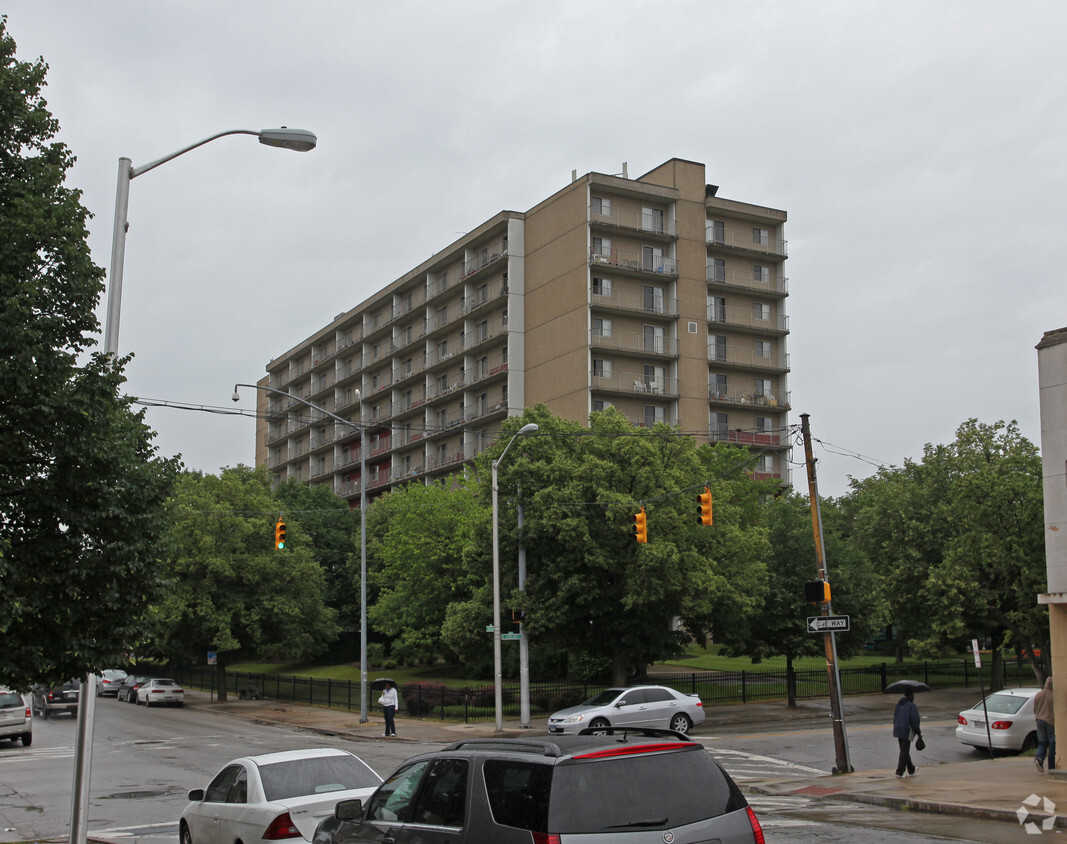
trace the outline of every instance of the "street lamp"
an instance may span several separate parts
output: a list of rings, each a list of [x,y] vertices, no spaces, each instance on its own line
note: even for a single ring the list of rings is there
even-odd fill
[[[104,335],[104,353],[113,360],[117,355],[121,297],[130,180],[194,149],[224,136],[236,134],[256,135],[264,145],[304,152],[314,149],[317,143],[315,134],[306,130],[281,127],[276,129],[223,131],[196,142],[143,166],[134,167],[130,158],[121,157],[118,162],[118,176],[110,271],[108,279],[108,299]],[[79,704],[69,844],[84,844],[87,839],[87,808],[89,800],[93,729],[95,718],[95,674],[89,674],[86,678]]]
[[[111,261],[108,284],[108,302],[105,325],[104,352],[111,357],[117,356],[126,232],[128,228],[127,218],[130,180],[201,146],[222,137],[236,134],[255,135],[263,145],[303,152],[315,149],[317,139],[314,133],[306,130],[281,127],[276,129],[254,130],[227,130],[201,140],[143,166],[134,167],[130,158],[120,157],[118,164],[118,175]]]
[[[232,399],[235,403],[240,400],[238,387],[247,387],[281,395],[307,406],[345,425],[358,429],[360,433],[360,527],[361,531],[360,608],[360,723],[366,723],[369,719],[367,714],[368,704],[367,649],[367,584],[366,529],[366,433],[363,424],[363,403],[361,391],[356,391],[360,406],[360,424],[353,423],[309,401],[281,390],[264,385],[242,384],[236,384]]]
[[[498,497],[498,468],[512,444],[519,436],[536,432],[540,427],[535,423],[528,423],[513,435],[501,454],[492,464],[491,482],[492,494],[493,589],[494,637],[494,680],[495,702],[495,729],[498,734],[503,731],[502,706],[502,673],[501,640],[500,583]]]

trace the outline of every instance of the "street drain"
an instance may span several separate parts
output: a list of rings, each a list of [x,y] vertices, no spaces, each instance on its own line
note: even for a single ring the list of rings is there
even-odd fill
[[[166,796],[166,792],[153,790],[141,790],[139,791],[133,791],[117,793],[104,796],[103,799],[141,799]]]

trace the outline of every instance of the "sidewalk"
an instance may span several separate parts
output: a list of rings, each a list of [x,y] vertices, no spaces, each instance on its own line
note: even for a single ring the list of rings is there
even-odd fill
[[[828,800],[857,802],[911,810],[1036,825],[1035,830],[1067,827],[1067,775],[1037,773],[1031,756],[998,756],[995,761],[979,758],[974,761],[921,767],[916,777],[896,778],[892,768],[860,771],[848,774],[760,780],[743,783],[743,791],[772,795],[800,795]],[[214,702],[206,692],[186,690],[187,706],[249,721],[305,729],[314,733],[360,740],[383,740],[384,722],[376,711],[367,723],[359,724],[359,713],[269,700]],[[827,701],[803,701],[792,711],[783,702],[707,707],[708,721],[722,728],[784,722],[797,727],[825,727],[829,710]],[[492,737],[496,730],[493,722],[467,724],[429,719],[413,719],[397,718],[398,741],[452,742],[468,737]],[[924,720],[954,719],[958,712],[973,704],[980,697],[976,689],[950,689],[923,693],[920,699]],[[845,719],[890,720],[897,697],[892,695],[870,695],[845,698]],[[517,722],[504,722],[503,736],[547,735],[546,720],[534,719],[529,729],[521,729]]]

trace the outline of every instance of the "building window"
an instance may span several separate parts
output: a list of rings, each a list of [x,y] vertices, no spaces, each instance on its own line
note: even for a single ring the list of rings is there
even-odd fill
[[[596,257],[602,258],[606,261],[610,257],[611,251],[611,239],[594,236],[592,239],[592,254]]]
[[[601,378],[610,377],[612,372],[612,362],[609,360],[593,359],[593,376]]]
[[[502,324],[506,326],[508,324],[509,316],[508,309],[504,309],[502,316]]]
[[[602,411],[609,407],[613,407],[613,403],[609,401],[597,400],[593,400],[592,405],[593,411]]]
[[[725,374],[710,373],[709,376],[709,392],[712,397],[719,398],[725,398],[728,392],[727,377]]]
[[[664,214],[663,210],[654,208],[644,207],[642,210],[642,228],[647,231],[650,231],[662,234],[665,230],[664,221]]]
[[[599,337],[610,338],[612,335],[612,325],[610,319],[592,318],[592,331],[594,337]]]
[[[441,443],[438,447],[438,459],[439,465],[443,465],[447,463],[447,443]]]
[[[663,366],[647,365],[643,365],[643,383],[645,391],[655,393],[662,393],[664,390],[664,382],[665,370]]]
[[[760,265],[753,265],[753,280],[758,283],[767,284],[770,280],[770,272],[768,267]]]
[[[643,409],[644,411],[644,427],[651,427],[655,424],[665,422],[665,409],[662,407],[649,405],[645,405]]]
[[[663,254],[662,249],[656,247],[646,246],[642,246],[642,269],[658,272],[663,272]]]
[[[714,361],[722,362],[727,360],[727,337],[723,335],[709,335],[709,358]]]
[[[442,360],[448,357],[448,343],[447,339],[446,339],[439,342],[438,347],[438,359]]]
[[[764,474],[776,474],[776,460],[774,455],[769,454],[765,454],[760,456],[757,466],[757,472]]]
[[[664,297],[662,288],[650,285],[643,285],[642,290],[642,295],[643,309],[657,313],[662,313],[664,309]]]
[[[413,359],[409,358],[404,361],[402,365],[403,373],[406,376],[411,374],[413,368],[412,364],[412,360]]]
[[[756,227],[752,231],[752,239],[754,244],[766,245],[770,243],[769,230]]]
[[[372,357],[375,361],[379,358],[380,354],[380,344],[374,344],[372,348]]]
[[[754,340],[754,349],[755,357],[763,359],[769,359],[771,355],[771,345],[769,342],[762,340]]]
[[[611,217],[611,203],[610,199],[598,197],[592,197],[592,213],[597,216]]]
[[[665,353],[665,334],[663,326],[655,325],[643,325],[642,330],[643,349],[647,352],[661,354]]]
[[[381,383],[380,375],[376,374],[371,377],[371,383],[372,391],[377,391],[380,387],[380,381]]]
[[[708,260],[707,269],[707,275],[708,281],[722,284],[726,282],[726,264],[725,259],[713,258]]]
[[[772,383],[769,379],[755,379],[755,388],[756,396],[760,398],[771,398],[773,393]]]
[[[486,340],[488,336],[488,323],[486,319],[477,324],[475,334],[475,340],[480,343]]]
[[[713,322],[724,323],[726,320],[726,297],[708,296],[708,321]]]
[[[761,434],[768,433],[773,429],[773,421],[767,417],[757,416],[755,419],[756,432]]]
[[[708,242],[721,245],[725,243],[725,225],[723,221],[716,221],[714,220],[709,222],[706,232]]]
[[[770,307],[767,303],[753,302],[753,318],[755,321],[764,322],[769,321],[770,317]]]
[[[611,296],[612,283],[610,279],[608,279],[597,277],[593,277],[592,282],[592,291],[593,295],[602,296]]]
[[[437,412],[437,425],[440,430],[444,430],[447,425],[447,410],[442,409]]]
[[[722,440],[728,438],[728,413],[712,412],[710,415],[710,431],[713,439]]]

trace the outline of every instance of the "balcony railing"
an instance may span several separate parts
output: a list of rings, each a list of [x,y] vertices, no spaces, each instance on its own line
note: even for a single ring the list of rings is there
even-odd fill
[[[785,409],[789,409],[789,391],[774,390],[763,392],[750,389],[719,392],[713,387],[709,387],[709,400],[715,403],[747,406],[778,407]]]
[[[708,345],[708,358],[710,362],[749,368],[774,370],[784,372],[789,370],[789,355],[785,353],[770,353],[766,355],[760,355],[752,348],[740,348],[735,345],[724,346],[710,341]]]
[[[632,353],[676,356],[678,352],[678,343],[677,338],[651,335],[640,332],[632,332],[613,330],[608,334],[604,329],[593,329],[591,331],[590,345],[596,348]]]
[[[710,304],[707,308],[707,319],[709,323],[724,325],[733,327],[788,333],[788,316],[784,314],[770,314],[765,317],[757,315],[752,307],[739,307],[725,306],[718,304]]]
[[[787,241],[770,235],[759,240],[754,236],[752,228],[745,229],[729,228],[717,228],[713,226],[706,226],[706,242],[710,245],[745,251],[751,253],[777,257],[787,257]]]
[[[659,396],[678,396],[678,380],[673,378],[647,375],[629,372],[614,372],[608,373],[594,368],[591,372],[593,389],[630,393],[635,393]]]
[[[606,294],[594,290],[591,295],[591,305],[597,307],[675,317],[679,315],[677,298],[663,296],[659,291],[651,292],[645,292],[614,290]]]
[[[481,250],[472,258],[464,263],[460,281],[464,280],[485,268],[507,256],[507,247],[500,241],[491,247]]]
[[[789,446],[789,432],[785,429],[780,430],[760,431],[744,430],[739,428],[733,429],[723,426],[713,426],[710,431],[710,439],[716,442],[724,442],[748,446],[781,448]]]
[[[605,265],[627,270],[672,276],[677,276],[677,264],[674,258],[663,256],[651,256],[636,250],[627,250],[614,247],[608,250],[591,250],[589,262],[594,265]]]
[[[752,291],[757,291],[769,296],[783,296],[788,295],[788,279],[775,273],[761,273],[757,275],[752,268],[744,269],[740,268],[722,267],[712,265],[707,267],[706,280],[710,284],[739,288]]]
[[[590,205],[590,218],[591,222],[603,225],[608,225],[653,234],[669,236],[675,236],[676,232],[675,221],[663,215],[651,214],[630,209],[621,209],[613,208],[609,213],[604,213],[601,206]]]
[[[636,427],[650,428],[657,424],[661,423],[666,424],[672,427],[678,427],[681,421],[676,417],[647,415],[649,416],[643,416],[629,417],[632,425]]]

